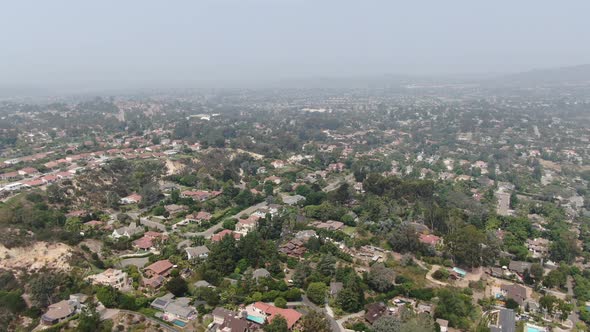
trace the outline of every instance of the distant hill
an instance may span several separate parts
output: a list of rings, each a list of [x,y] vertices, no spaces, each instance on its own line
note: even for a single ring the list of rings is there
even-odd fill
[[[518,73],[506,75],[485,81],[485,84],[495,84],[515,86],[527,86],[550,85],[564,85],[568,84],[577,85],[590,85],[590,64],[584,64],[586,65],[581,65],[557,68],[545,69],[539,69]]]

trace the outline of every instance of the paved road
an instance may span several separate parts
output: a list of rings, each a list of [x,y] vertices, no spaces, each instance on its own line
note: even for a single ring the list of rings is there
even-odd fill
[[[219,223],[202,232],[190,232],[178,233],[185,237],[190,238],[197,236],[202,236],[208,239],[212,237],[216,232],[222,228],[223,221],[220,221]],[[243,214],[250,214],[261,208],[265,207],[267,204],[266,202],[262,202],[247,208],[232,216],[232,218],[239,218]]]

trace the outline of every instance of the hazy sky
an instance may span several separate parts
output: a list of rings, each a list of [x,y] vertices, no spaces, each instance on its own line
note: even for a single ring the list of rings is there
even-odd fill
[[[0,85],[69,86],[147,86],[204,82],[244,81],[310,77],[394,74],[494,73],[590,63],[590,1],[497,0],[489,1],[470,0],[394,1],[361,0],[351,1],[291,0],[133,1],[129,0],[71,1],[3,1],[0,5]]]

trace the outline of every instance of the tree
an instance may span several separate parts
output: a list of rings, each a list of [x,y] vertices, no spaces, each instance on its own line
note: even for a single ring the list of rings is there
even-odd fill
[[[509,202],[509,206],[511,209],[515,209],[518,203],[518,198],[516,192],[513,191],[510,196]]]
[[[362,304],[359,298],[359,293],[354,290],[355,289],[349,288],[345,288],[338,293],[336,301],[339,307],[345,311],[350,312],[356,312],[361,309]]]
[[[39,273],[29,284],[33,304],[39,307],[46,307],[56,299],[55,295],[58,290],[59,292],[59,286],[63,283],[59,276],[51,273]]]
[[[435,310],[435,318],[442,318],[448,320],[451,326],[462,329],[468,329],[470,322],[469,316],[473,313],[473,305],[470,297],[456,289],[446,288],[442,288],[437,291],[437,295],[439,299],[439,302]]]
[[[575,257],[579,255],[579,250],[577,246],[577,236],[573,233],[568,231],[564,231],[559,234],[558,239],[554,241],[551,245],[550,250],[550,258],[556,262],[561,262],[572,263]]]
[[[394,251],[402,253],[411,252],[419,252],[423,247],[419,240],[419,236],[413,226],[407,223],[402,223],[394,228],[390,235],[388,240]]]
[[[181,277],[177,276],[172,278],[168,281],[166,285],[166,289],[176,296],[180,297],[184,295],[188,290],[188,286],[186,281]]]
[[[274,305],[279,308],[286,308],[287,306],[287,300],[282,297],[277,297],[274,301]]]
[[[102,303],[105,307],[110,308],[117,307],[118,305],[118,301],[119,293],[115,288],[108,286],[102,286],[98,288],[96,292],[96,296],[99,302]]]
[[[325,314],[317,311],[313,310],[303,317],[302,324],[302,332],[330,332],[332,331],[330,323],[328,319]]]
[[[519,304],[514,299],[510,298],[509,298],[505,300],[505,306],[506,308],[515,310],[519,308]]]
[[[96,310],[96,304],[91,301],[83,308],[78,321],[78,325],[76,329],[77,332],[89,332],[100,331],[101,323],[100,315]]]
[[[309,284],[306,294],[310,301],[311,301],[316,304],[324,304],[327,291],[327,285],[322,282],[314,282]]]
[[[457,264],[470,266],[471,267],[479,267],[482,261],[482,246],[486,240],[484,234],[473,225],[466,225],[448,235],[446,241],[451,253],[454,257]]]
[[[529,272],[531,277],[532,278],[536,281],[534,282],[539,282],[542,280],[544,273],[544,269],[541,264],[537,263],[533,263],[530,268]]]
[[[346,182],[342,184],[332,193],[333,194],[331,196],[332,200],[336,202],[341,204],[345,203],[349,201],[351,197],[350,189],[350,185]]]
[[[288,332],[288,325],[286,319],[281,315],[279,314],[275,316],[274,317],[271,322],[265,325],[263,329],[266,332]]]
[[[323,256],[317,266],[318,271],[323,275],[326,276],[332,276],[335,272],[335,270],[336,258],[330,254],[328,254]]]
[[[395,273],[392,269],[385,267],[383,263],[377,263],[372,265],[368,277],[368,283],[375,291],[380,292],[386,292],[392,288],[394,283],[395,277]]]
[[[376,320],[373,324],[371,329],[375,332],[402,332],[401,327],[401,322],[393,316],[385,315]]]

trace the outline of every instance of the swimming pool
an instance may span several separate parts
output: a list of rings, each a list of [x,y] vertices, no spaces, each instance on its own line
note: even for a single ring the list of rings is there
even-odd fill
[[[526,327],[525,332],[544,332],[547,330],[544,328],[532,325],[527,324]]]
[[[465,277],[467,274],[468,273],[464,270],[457,267],[453,267],[453,271],[457,273],[463,277]]]
[[[175,320],[171,322],[173,323],[173,324],[178,326],[181,327],[185,327],[187,324],[184,322],[179,320]]]
[[[263,317],[255,316],[251,315],[247,315],[247,320],[249,320],[259,324],[264,324],[265,320]]]

